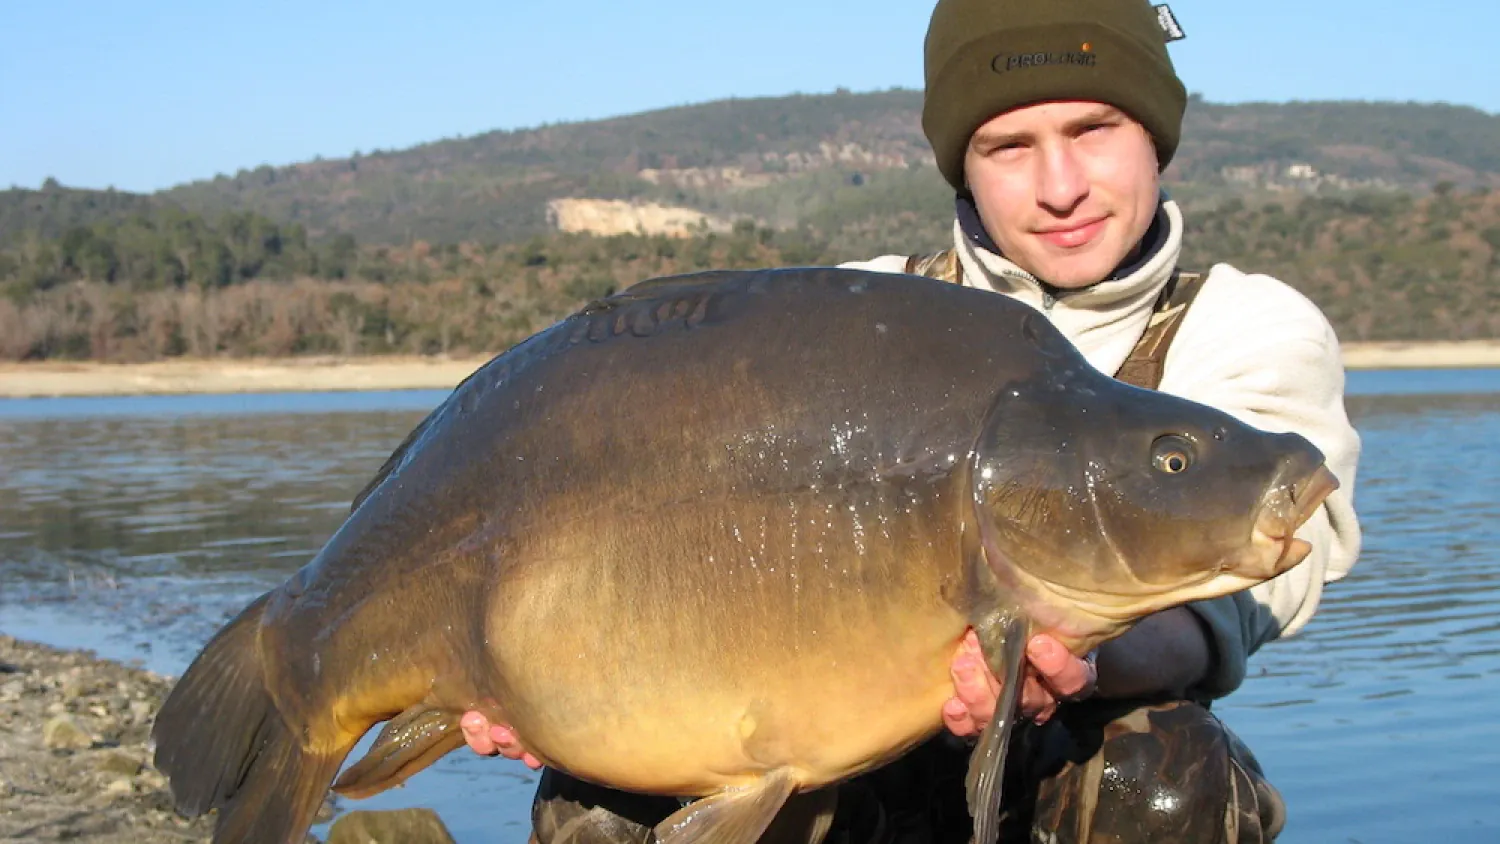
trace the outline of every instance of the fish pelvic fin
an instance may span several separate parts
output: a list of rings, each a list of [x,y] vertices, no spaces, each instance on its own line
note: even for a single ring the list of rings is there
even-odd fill
[[[831,786],[808,792],[800,792],[791,796],[762,836],[760,844],[822,844],[831,830],[838,803],[838,788]]]
[[[157,716],[151,735],[156,745],[154,765],[167,776],[178,811],[191,818],[218,808],[214,844],[301,844],[350,745],[329,753],[316,753],[303,746],[300,734],[286,723],[267,687],[257,639],[260,623],[270,594],[254,602],[214,637],[176,684]]]
[[[1003,775],[1009,740],[1017,718],[1026,662],[1025,647],[1029,625],[1021,618],[993,618],[975,625],[989,668],[1002,683],[1001,695],[991,719],[970,757],[966,780],[967,802],[974,823],[973,844],[995,844],[999,835],[999,820]]]
[[[354,799],[362,799],[398,785],[464,744],[459,714],[432,708],[424,703],[409,708],[388,722],[365,756],[343,773],[334,784],[333,790],[340,795]]]
[[[790,770],[779,767],[750,786],[742,788],[727,788],[696,801],[671,815],[654,828],[659,844],[755,844],[793,793],[795,786]]]

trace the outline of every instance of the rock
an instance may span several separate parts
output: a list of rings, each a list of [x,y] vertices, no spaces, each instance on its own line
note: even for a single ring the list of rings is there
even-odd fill
[[[731,230],[730,222],[691,208],[603,199],[564,198],[549,200],[546,213],[549,223],[564,232],[585,232],[603,236],[640,233],[685,237],[700,229],[724,232]]]
[[[129,703],[129,710],[130,718],[134,723],[139,724],[147,722],[152,716],[154,712],[154,707],[150,702],[142,700],[134,700]]]
[[[76,677],[71,677],[63,682],[61,689],[61,696],[64,701],[71,702],[83,697],[88,691],[88,687],[83,681]]]
[[[111,738],[117,738],[121,725],[117,718],[107,715],[97,718],[96,723],[97,732],[102,735]]]
[[[14,788],[9,781],[0,778],[0,799],[8,798],[14,794]]]
[[[435,812],[429,809],[408,809],[392,811],[354,811],[339,818],[331,828],[326,844],[455,844],[454,840]]]
[[[84,750],[90,748],[93,743],[92,737],[67,715],[57,715],[45,724],[43,730],[43,743],[49,750]]]
[[[99,753],[95,761],[95,768],[102,772],[132,777],[136,775],[142,768],[142,761],[132,754],[122,750],[114,749]]]
[[[134,793],[134,787],[132,783],[129,779],[114,779],[104,789],[104,794],[109,797],[117,797],[129,795]]]

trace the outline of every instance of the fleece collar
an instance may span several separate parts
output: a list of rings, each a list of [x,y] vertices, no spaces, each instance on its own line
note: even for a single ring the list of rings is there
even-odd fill
[[[1163,194],[1153,222],[1134,258],[1099,283],[1077,290],[1060,290],[1048,285],[1001,255],[983,228],[971,198],[959,195],[954,231],[955,246],[962,266],[965,284],[1009,295],[1043,311],[1083,352],[1096,367],[1113,374],[1142,334],[1158,295],[1172,275],[1181,252],[1183,222],[1178,205]]]

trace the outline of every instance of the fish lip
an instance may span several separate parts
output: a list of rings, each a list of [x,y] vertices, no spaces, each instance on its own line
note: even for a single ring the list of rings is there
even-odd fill
[[[1290,519],[1289,534],[1310,519],[1330,494],[1340,487],[1339,481],[1325,465],[1319,465],[1317,469],[1302,479],[1300,483],[1293,485],[1290,490],[1290,499],[1295,509]]]
[[[1310,544],[1295,537],[1295,531],[1310,519],[1330,494],[1340,486],[1339,481],[1325,465],[1321,465],[1294,484],[1275,484],[1262,506],[1260,515],[1254,528],[1254,535],[1263,542],[1282,545],[1282,550],[1275,567],[1279,572],[1301,561],[1311,550]]]

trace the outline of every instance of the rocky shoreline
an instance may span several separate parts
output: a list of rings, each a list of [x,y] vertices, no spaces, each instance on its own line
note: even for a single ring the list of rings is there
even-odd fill
[[[174,811],[164,776],[152,767],[147,745],[152,718],[172,681],[149,671],[94,657],[91,653],[57,649],[0,635],[0,840],[163,843],[210,840],[212,818],[184,819]]]
[[[154,672],[97,657],[90,651],[61,649],[0,634],[0,841],[57,842],[130,842],[134,844],[172,844],[211,841],[214,817],[184,818],[175,811],[165,777],[152,766],[149,740],[152,721],[174,680]],[[320,824],[338,816],[326,833],[329,844],[454,844],[451,836],[435,813],[426,809],[340,812],[331,797],[318,817]],[[310,834],[309,843],[322,840]]]

